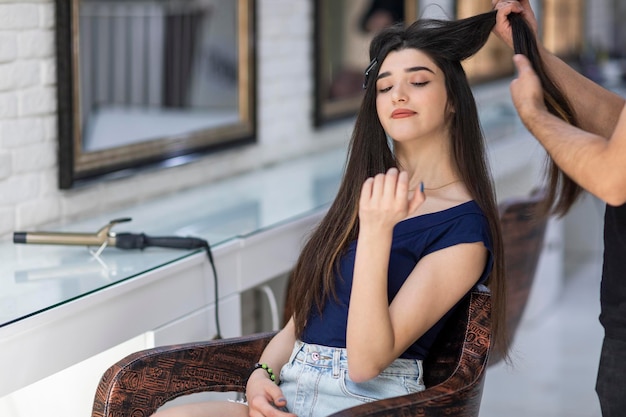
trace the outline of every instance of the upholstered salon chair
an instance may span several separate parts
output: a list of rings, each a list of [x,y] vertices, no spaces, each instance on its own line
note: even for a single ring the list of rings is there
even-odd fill
[[[244,392],[247,377],[273,333],[265,333],[235,338],[152,348],[132,354],[110,367],[102,377],[95,396],[92,417],[147,417],[168,401],[183,395],[206,391],[229,392]],[[483,286],[479,286],[466,297],[446,325],[432,350],[433,354],[424,365],[425,381],[427,389],[421,392],[365,404],[338,412],[333,417],[355,417],[359,416],[378,417],[441,416],[474,417],[478,416],[491,341],[491,302],[489,290]]]
[[[503,239],[505,266],[505,272],[507,280],[507,295],[506,320],[509,344],[512,344],[527,304],[541,253],[548,219],[547,215],[541,213],[541,205],[545,197],[544,191],[538,190],[527,197],[521,198],[511,198],[502,202],[499,207]],[[489,366],[494,365],[503,359],[494,352],[489,358]]]

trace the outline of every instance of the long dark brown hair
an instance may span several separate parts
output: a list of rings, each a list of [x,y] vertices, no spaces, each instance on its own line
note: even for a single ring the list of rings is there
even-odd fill
[[[540,80],[544,91],[544,102],[549,112],[570,124],[578,127],[578,121],[572,106],[553,80],[549,76],[541,59],[534,34],[521,15],[511,12],[509,19],[512,29],[514,52],[518,54],[523,54],[527,56]],[[560,169],[552,159],[547,156],[546,163],[547,194],[543,206],[544,213],[552,213],[560,216],[565,215],[581,194],[582,188]]]
[[[495,192],[485,155],[485,145],[474,98],[461,62],[475,54],[486,42],[495,24],[495,11],[460,20],[450,21],[431,19],[420,19],[406,28],[395,26],[383,30],[371,41],[370,58],[373,64],[365,81],[365,93],[356,120],[348,151],[346,167],[338,193],[328,212],[306,243],[292,273],[289,287],[287,304],[291,306],[297,334],[300,337],[313,307],[321,311],[326,301],[335,296],[335,275],[339,260],[350,242],[357,238],[359,228],[358,213],[358,200],[363,182],[370,177],[399,165],[389,147],[385,132],[377,116],[375,83],[380,65],[389,52],[410,48],[417,49],[429,55],[445,75],[448,104],[453,110],[448,119],[453,161],[460,177],[472,197],[486,215],[492,237],[494,265],[487,282],[492,294],[492,329],[495,350],[507,358],[508,345],[505,324],[505,294],[504,261],[501,231]],[[512,21],[515,27],[514,37],[520,38],[519,32],[525,32],[522,43],[533,45],[536,52],[536,40],[527,25]],[[557,104],[565,100],[556,87],[552,95]],[[556,108],[569,108],[559,104]],[[532,60],[540,59],[538,53]]]

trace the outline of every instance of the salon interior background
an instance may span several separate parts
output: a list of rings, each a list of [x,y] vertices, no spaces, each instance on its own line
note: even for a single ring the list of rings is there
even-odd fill
[[[0,0],[0,239],[9,240],[13,231],[47,227],[120,209],[164,195],[210,183],[226,177],[278,162],[345,146],[351,133],[352,119],[348,117],[320,124],[316,101],[315,68],[317,64],[314,38],[316,5],[337,4],[339,0],[257,0],[253,18],[256,27],[253,40],[256,47],[256,63],[252,73],[255,83],[253,102],[256,112],[256,130],[253,141],[202,155],[183,164],[172,163],[92,180],[64,189],[59,184],[59,112],[55,34],[58,23],[54,0]],[[567,48],[571,41],[579,47],[576,56],[590,76],[602,78],[626,55],[626,3],[618,0],[534,0],[533,8],[556,18],[552,23],[576,28],[570,33],[546,28],[552,46]],[[490,4],[490,0],[418,0],[409,2],[419,16],[455,16],[455,11],[481,4]],[[565,227],[565,251],[579,249],[582,241],[574,237],[586,235],[579,229],[572,234]],[[362,9],[367,0],[342,0],[354,9]],[[11,407],[19,398],[5,398],[0,400],[0,407]],[[238,0],[204,0],[205,4],[231,4]],[[90,403],[92,392],[81,395],[77,402]],[[489,89],[492,82],[483,80],[475,89]],[[344,16],[354,25],[358,12]],[[90,0],[56,0],[62,2],[95,3]],[[492,80],[496,85],[511,76],[500,76]],[[345,59],[363,59],[354,52]],[[572,221],[577,227],[583,222]]]
[[[254,143],[205,155],[186,165],[141,171],[119,179],[96,181],[68,190],[60,190],[58,179],[58,119],[55,35],[55,5],[53,0],[2,0],[0,4],[0,236],[7,239],[14,230],[33,228],[58,221],[68,221],[146,200],[156,196],[195,186],[281,160],[344,145],[349,137],[351,120],[315,127],[313,121],[314,69],[313,24],[314,2],[307,0],[258,0],[256,6],[256,108],[257,128]],[[583,52],[594,50],[621,52],[626,39],[621,16],[625,15],[623,2],[616,0],[581,0]],[[416,2],[420,13],[453,16],[456,5],[454,0],[425,1]],[[539,11],[542,5],[576,3],[568,0],[534,1]]]

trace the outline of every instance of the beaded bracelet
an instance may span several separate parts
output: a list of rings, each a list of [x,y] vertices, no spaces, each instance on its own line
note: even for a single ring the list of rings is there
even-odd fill
[[[254,370],[261,368],[264,369],[267,373],[271,381],[276,382],[276,377],[274,373],[272,368],[270,368],[267,364],[263,363],[256,363],[254,366]]]

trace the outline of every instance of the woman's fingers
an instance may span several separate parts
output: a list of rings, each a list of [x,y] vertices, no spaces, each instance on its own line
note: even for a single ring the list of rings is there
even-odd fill
[[[384,174],[380,173],[375,176],[372,191],[372,198],[375,199],[379,199],[383,194],[385,186],[386,180],[386,174]]]
[[[369,177],[371,178],[367,178],[365,182],[363,183],[361,192],[360,201],[361,205],[365,204],[366,202],[370,200],[372,195],[374,183],[374,177]]]
[[[396,188],[398,180],[398,172],[397,168],[390,168],[384,177],[384,180],[382,194],[383,198],[390,200],[394,200],[396,193]]]
[[[408,174],[405,170],[399,173],[397,183],[395,189],[396,197],[401,201],[408,201],[409,183],[409,179]]]
[[[397,168],[391,168],[385,174],[381,173],[367,179],[362,186],[361,198],[372,199],[379,201],[391,201],[398,199],[406,198],[408,191],[408,174],[405,172],[399,172]]]
[[[362,221],[366,219],[381,221],[385,223],[389,222],[393,224],[403,219],[408,214],[409,200],[409,178],[407,172],[401,172],[396,168],[391,168],[384,174],[379,174],[374,177],[368,178],[363,184],[360,199],[360,216]]]

